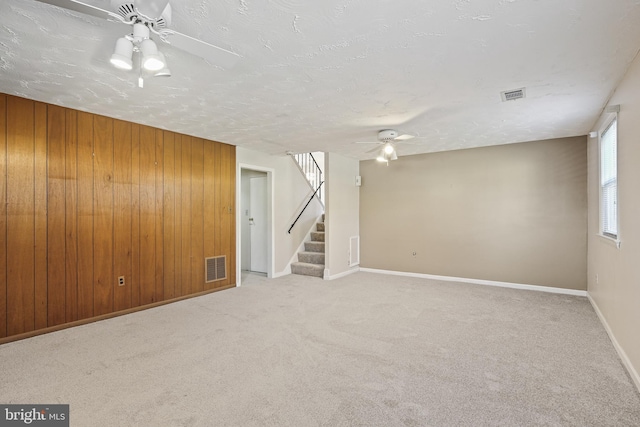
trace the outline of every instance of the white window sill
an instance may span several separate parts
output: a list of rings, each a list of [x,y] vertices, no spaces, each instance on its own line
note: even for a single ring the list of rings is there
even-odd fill
[[[621,245],[621,240],[599,233],[598,235],[604,242],[617,248],[618,249],[620,249]]]

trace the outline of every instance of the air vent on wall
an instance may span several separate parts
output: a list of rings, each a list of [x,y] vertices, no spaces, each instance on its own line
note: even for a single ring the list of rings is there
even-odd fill
[[[503,102],[508,101],[514,100],[521,99],[525,97],[525,88],[522,88],[513,90],[507,91],[505,91],[501,92],[501,97]]]
[[[206,283],[225,279],[227,278],[226,271],[226,255],[222,256],[205,258],[205,271]]]

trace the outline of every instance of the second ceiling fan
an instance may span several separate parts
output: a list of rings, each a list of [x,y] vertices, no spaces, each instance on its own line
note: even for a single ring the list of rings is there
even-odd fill
[[[378,132],[378,141],[358,141],[357,144],[375,144],[382,145],[381,149],[377,147],[368,153],[379,151],[376,160],[382,162],[386,162],[397,159],[397,155],[395,147],[396,143],[412,139],[416,136],[405,134],[400,135],[396,130],[390,129],[385,129]]]

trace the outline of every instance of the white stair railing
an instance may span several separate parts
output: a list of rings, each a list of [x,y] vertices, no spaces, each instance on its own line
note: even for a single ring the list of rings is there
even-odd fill
[[[299,167],[301,171],[311,186],[314,191],[321,187],[321,183],[324,182],[321,169],[312,153],[301,153],[292,155]],[[322,189],[317,192],[317,196],[324,205],[324,199]]]
[[[289,234],[312,200],[317,197],[324,210],[324,200],[322,188],[323,182],[322,171],[312,153],[304,153],[298,154],[288,153],[293,158],[301,172],[305,177],[310,186],[313,193],[294,221],[291,225],[288,231]]]

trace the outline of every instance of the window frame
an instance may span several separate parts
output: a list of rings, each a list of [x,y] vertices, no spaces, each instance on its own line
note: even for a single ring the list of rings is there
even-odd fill
[[[618,112],[611,114],[603,123],[598,133],[598,176],[599,198],[599,235],[604,238],[614,242],[619,248],[620,238],[619,200],[618,179],[619,175],[618,170],[618,162],[619,158],[618,151],[619,144],[618,131]],[[616,234],[611,233],[604,230],[604,210],[605,210],[603,193],[604,187],[602,183],[603,165],[603,137],[614,123],[616,127],[616,137],[615,141],[616,149],[615,167],[616,171],[615,178],[616,187],[615,194],[615,208]]]

